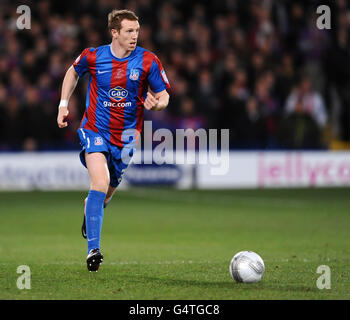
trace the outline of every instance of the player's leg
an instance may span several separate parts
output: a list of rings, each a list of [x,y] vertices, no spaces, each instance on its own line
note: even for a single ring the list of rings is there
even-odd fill
[[[90,179],[90,190],[86,202],[85,210],[86,218],[86,232],[88,248],[88,255],[87,260],[89,271],[96,271],[102,261],[103,257],[100,251],[100,244],[103,216],[104,203],[108,189],[109,183],[109,172],[105,155],[100,152],[95,152],[91,153],[85,153],[85,160]]]
[[[107,162],[106,156],[101,152],[94,152],[92,153],[85,153],[85,159],[90,179],[90,190],[95,190],[103,193],[106,195],[109,187],[110,177]]]
[[[120,157],[120,150],[121,149],[116,146],[111,146],[112,151],[110,152],[115,156],[111,156],[108,162],[108,166],[110,175],[110,183],[107,191],[106,198],[104,204],[104,208],[106,208],[113,196],[122,179],[122,177],[128,165],[128,163],[123,163],[123,162],[118,156],[118,154]],[[115,155],[117,155],[117,156],[116,158]]]
[[[110,154],[111,156],[108,161],[108,167],[110,175],[110,183],[107,192],[104,204],[105,209],[111,200],[117,188],[121,182],[122,180],[123,175],[129,164],[131,157],[126,160],[122,160],[121,157],[121,151],[122,149],[116,146],[110,146]]]
[[[116,190],[116,187],[113,187],[110,185],[107,192],[103,207],[106,208],[109,203],[111,200]],[[83,238],[87,239],[86,232],[86,210],[87,196],[84,201],[84,216],[83,223],[81,229],[82,234]]]
[[[116,190],[116,187],[109,185],[103,207],[104,207],[105,209],[111,200]],[[86,230],[86,210],[87,196],[84,200],[84,215],[81,231],[83,238],[87,239]]]

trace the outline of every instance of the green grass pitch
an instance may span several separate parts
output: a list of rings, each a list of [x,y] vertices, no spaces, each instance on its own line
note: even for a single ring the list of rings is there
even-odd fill
[[[125,191],[119,191],[105,211],[101,244],[104,260],[98,273],[88,273],[86,266],[86,241],[81,237],[82,207],[86,192],[0,192],[0,299],[141,299],[145,300],[162,299],[209,299],[235,300],[240,299],[350,299],[350,189],[343,188],[325,189],[218,190],[196,190],[184,191],[162,188],[136,188]],[[261,282],[253,284],[234,283],[229,274],[229,263],[233,255],[242,250],[252,250],[261,255],[265,263],[265,273]],[[16,271],[19,265],[29,265],[31,273],[31,289],[18,290],[16,282],[19,275]],[[319,265],[328,265],[331,271],[331,289],[317,289],[316,282],[321,275],[316,272]]]

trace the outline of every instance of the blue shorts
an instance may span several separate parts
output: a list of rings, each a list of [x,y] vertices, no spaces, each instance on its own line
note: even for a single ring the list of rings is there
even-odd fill
[[[80,145],[82,146],[82,150],[80,153],[80,161],[86,168],[85,153],[86,151],[88,153],[99,152],[103,153],[106,157],[108,167],[110,175],[110,185],[113,187],[117,187],[120,183],[122,179],[124,172],[128,166],[135,149],[126,147],[122,148],[112,144],[98,133],[94,132],[90,130],[80,128],[78,130],[78,134],[80,141]]]

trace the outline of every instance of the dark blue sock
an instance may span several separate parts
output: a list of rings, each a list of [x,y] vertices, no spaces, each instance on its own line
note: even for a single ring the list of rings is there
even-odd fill
[[[103,212],[104,202],[106,195],[105,193],[94,190],[90,190],[88,196],[86,206],[86,230],[87,234],[88,254],[91,249],[100,248],[100,240],[102,227],[103,217]]]

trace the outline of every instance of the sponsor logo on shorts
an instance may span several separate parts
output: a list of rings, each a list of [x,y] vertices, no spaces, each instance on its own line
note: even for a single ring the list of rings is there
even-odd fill
[[[108,95],[110,98],[118,102],[124,99],[128,96],[128,91],[125,89],[119,86],[118,86],[114,88],[109,90]]]
[[[99,146],[103,145],[103,141],[102,137],[95,137],[94,140],[94,144],[95,146]]]

